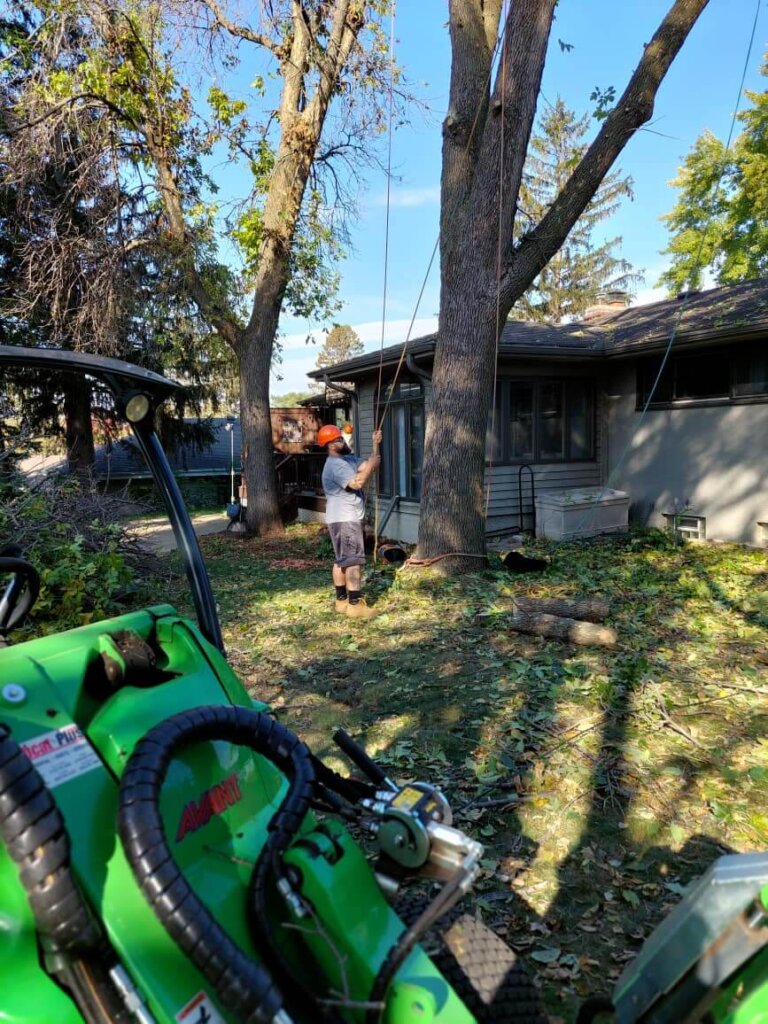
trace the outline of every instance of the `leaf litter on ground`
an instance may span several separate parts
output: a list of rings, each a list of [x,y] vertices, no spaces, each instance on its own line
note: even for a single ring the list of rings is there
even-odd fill
[[[221,535],[202,539],[231,661],[253,695],[269,702],[282,719],[338,770],[350,770],[329,737],[342,724],[400,781],[422,778],[442,787],[458,814],[457,823],[486,844],[481,877],[466,902],[528,961],[552,1014],[572,1019],[579,1000],[611,983],[692,880],[723,852],[768,848],[768,666],[761,656],[768,646],[767,573],[764,553],[731,545],[677,545],[657,530],[556,546],[536,541],[529,550],[550,560],[546,573],[518,577],[498,568],[458,579],[431,572],[376,567],[366,589],[381,615],[363,626],[335,615],[330,580],[331,553],[326,531],[313,524],[290,527],[284,538],[264,540]],[[505,610],[517,597],[606,598],[620,641],[615,649],[577,647],[512,632]]]

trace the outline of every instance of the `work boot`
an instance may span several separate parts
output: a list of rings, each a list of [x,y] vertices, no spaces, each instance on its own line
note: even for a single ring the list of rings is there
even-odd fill
[[[346,612],[347,616],[353,618],[358,618],[366,620],[371,619],[377,615],[377,611],[368,606],[364,598],[360,598],[359,602],[353,604],[347,601]]]
[[[348,601],[346,597],[342,599],[335,599],[335,612],[338,614],[343,614],[346,610],[348,606]]]

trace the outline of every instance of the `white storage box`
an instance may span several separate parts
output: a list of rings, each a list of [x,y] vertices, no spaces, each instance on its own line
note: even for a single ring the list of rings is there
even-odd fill
[[[614,489],[598,488],[579,488],[537,495],[535,499],[536,519],[536,535],[555,540],[563,540],[595,536],[603,533],[626,532],[628,525],[629,494]]]

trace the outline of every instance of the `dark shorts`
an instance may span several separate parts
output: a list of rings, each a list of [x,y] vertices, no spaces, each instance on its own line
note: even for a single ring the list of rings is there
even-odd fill
[[[366,561],[364,547],[363,525],[361,521],[351,521],[347,522],[335,522],[327,524],[334,550],[336,564],[342,568],[358,565],[364,565]]]

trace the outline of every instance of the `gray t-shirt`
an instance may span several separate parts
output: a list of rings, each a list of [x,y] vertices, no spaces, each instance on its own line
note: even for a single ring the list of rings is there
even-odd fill
[[[340,456],[329,455],[326,459],[322,475],[322,483],[326,498],[326,522],[342,522],[363,521],[365,514],[365,501],[362,491],[349,491],[345,485],[356,476],[357,468],[364,460],[354,455]]]

